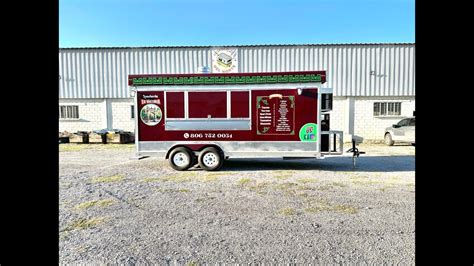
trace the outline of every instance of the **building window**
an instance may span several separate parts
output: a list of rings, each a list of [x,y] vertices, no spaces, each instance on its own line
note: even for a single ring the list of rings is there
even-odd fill
[[[59,118],[62,119],[79,119],[79,107],[77,106],[69,105],[67,106],[59,106]]]
[[[131,119],[134,119],[135,118],[134,105],[131,105]]]
[[[373,115],[376,116],[400,116],[401,114],[401,102],[375,102],[374,104]]]

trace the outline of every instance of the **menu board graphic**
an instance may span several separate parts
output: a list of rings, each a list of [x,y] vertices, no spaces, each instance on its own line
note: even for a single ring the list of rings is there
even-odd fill
[[[257,96],[257,135],[294,135],[294,128],[295,114],[294,110],[295,106],[295,96],[283,96],[280,94],[274,94],[269,96]]]

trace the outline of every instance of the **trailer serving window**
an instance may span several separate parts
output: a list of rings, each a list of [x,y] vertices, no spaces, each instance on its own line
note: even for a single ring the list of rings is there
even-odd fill
[[[218,92],[189,92],[188,97],[189,118],[206,118],[210,119],[215,118],[227,118],[227,95],[226,91],[222,91]]]
[[[184,92],[166,92],[166,117],[169,118],[185,118],[184,94]]]
[[[249,118],[249,92],[247,91],[232,91],[231,94],[231,118]]]
[[[249,101],[250,95],[249,91],[189,91],[187,92],[166,92],[166,108],[167,112],[165,126],[165,130],[251,130],[250,120]]]

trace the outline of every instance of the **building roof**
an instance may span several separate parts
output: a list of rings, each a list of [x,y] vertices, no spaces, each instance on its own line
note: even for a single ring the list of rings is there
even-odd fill
[[[312,46],[310,47],[319,46],[372,46],[395,45],[415,45],[415,43],[333,43],[331,44],[268,44],[246,45],[226,45],[192,46],[151,46],[121,47],[70,47],[58,48],[61,50],[67,50],[90,49],[160,49],[167,48],[171,49],[180,48],[201,48],[224,47],[286,47],[284,46],[293,47],[297,47]]]

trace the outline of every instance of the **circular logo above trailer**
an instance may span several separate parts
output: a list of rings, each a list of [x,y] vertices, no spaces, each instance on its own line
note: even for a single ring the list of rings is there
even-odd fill
[[[308,123],[304,125],[303,125],[300,130],[299,133],[299,137],[301,141],[306,142],[316,142],[317,140],[317,124],[313,123]]]
[[[145,104],[141,109],[140,114],[140,118],[143,123],[149,126],[154,126],[158,124],[161,121],[162,117],[162,113],[161,109],[158,105],[154,104]]]

